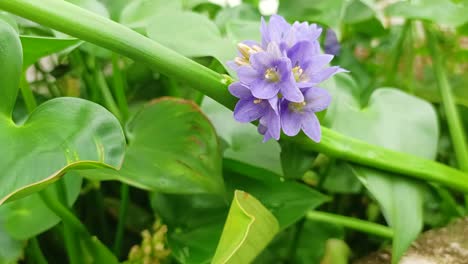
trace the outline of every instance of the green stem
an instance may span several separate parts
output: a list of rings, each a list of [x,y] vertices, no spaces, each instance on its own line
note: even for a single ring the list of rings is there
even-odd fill
[[[66,223],[76,231],[80,234],[90,236],[86,228],[76,216],[64,205],[58,200],[48,191],[44,189],[44,191],[39,192],[41,198],[50,210],[52,211]]]
[[[30,114],[37,106],[37,103],[35,99],[34,95],[31,89],[30,88],[29,83],[27,82],[25,73],[24,73],[21,78],[21,82],[20,87],[21,93],[27,109]]]
[[[100,90],[104,100],[104,104],[108,110],[116,116],[121,122],[121,124],[123,120],[118,106],[117,105],[115,101],[108,85],[100,67],[97,64],[94,70],[94,80]]]
[[[306,219],[317,221],[335,224],[344,226],[344,227],[367,233],[386,238],[393,239],[394,233],[392,229],[386,226],[354,218],[345,216],[328,213],[324,212],[315,211],[311,211],[306,214]]]
[[[383,170],[405,175],[409,175],[418,179],[434,182],[463,192],[468,193],[468,175],[460,171],[445,165],[408,154],[394,151],[377,146],[371,145],[365,142],[345,136],[322,126],[322,138],[320,144],[307,139],[304,135],[297,136],[289,139],[299,142],[304,149],[315,152],[319,152],[339,159],[351,161],[355,163],[369,166]]]
[[[437,39],[430,25],[426,23],[424,26],[425,28],[429,49],[433,60],[433,67],[442,100],[442,106],[443,106],[452,140],[452,145],[454,149],[457,162],[460,169],[465,172],[468,172],[468,149],[466,141],[465,134],[456,103],[453,94],[452,89],[444,69],[445,65],[437,45]],[[465,206],[468,210],[468,195],[465,195]]]
[[[407,20],[403,26],[402,30],[399,37],[397,41],[396,47],[393,52],[392,55],[390,65],[390,71],[387,75],[387,79],[386,82],[390,85],[394,84],[395,78],[396,75],[398,70],[399,62],[403,53],[403,49],[406,37],[408,32],[411,28],[411,20]]]
[[[127,119],[129,114],[127,98],[126,97],[125,90],[126,84],[124,75],[121,69],[120,70],[119,59],[119,55],[118,55],[114,53],[112,57],[113,73],[113,89],[114,93],[117,103],[119,109],[122,117],[122,121],[125,122]]]
[[[129,195],[129,186],[126,184],[122,183],[120,192],[121,196],[121,202],[119,210],[119,218],[114,247],[114,253],[116,256],[120,256],[121,249],[122,245],[126,222],[128,212],[129,202],[130,202]]]
[[[36,237],[33,238],[29,240],[29,245],[28,250],[30,255],[34,261],[33,262],[37,264],[46,264],[48,263],[47,260],[43,254],[38,241]]]
[[[82,255],[80,252],[80,248],[79,241],[76,235],[73,230],[67,223],[63,223],[63,234],[65,242],[66,251],[67,251],[69,262],[71,264],[80,264],[80,260]]]
[[[429,49],[433,60],[434,71],[442,99],[442,103],[447,119],[448,125],[452,139],[452,143],[458,164],[461,170],[468,172],[468,150],[466,142],[465,134],[451,87],[444,69],[445,65],[441,55],[441,53],[437,46],[437,40],[434,33],[427,24],[425,26]]]
[[[0,8],[15,14],[60,31],[106,48],[147,64],[168,76],[189,82],[203,93],[229,108],[233,109],[236,100],[227,90],[228,78],[213,71],[163,46],[124,26],[71,4],[65,1],[51,0],[0,0]],[[329,129],[322,128],[322,142],[317,144],[303,137],[297,137],[290,140],[300,140],[301,145],[308,150],[321,152],[331,156],[360,164],[439,183],[468,193],[468,175],[442,164],[410,155],[389,150],[341,135]]]

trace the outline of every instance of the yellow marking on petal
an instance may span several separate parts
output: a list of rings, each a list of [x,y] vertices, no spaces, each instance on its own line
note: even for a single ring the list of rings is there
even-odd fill
[[[291,111],[298,112],[302,112],[304,108],[307,104],[304,100],[303,102],[298,102],[300,103],[293,102],[289,103],[288,107]]]
[[[256,99],[252,102],[254,102],[254,104],[258,104],[262,102],[262,99]]]
[[[278,82],[280,78],[279,74],[277,72],[274,68],[270,68],[265,71],[265,79],[266,79],[271,82]]]

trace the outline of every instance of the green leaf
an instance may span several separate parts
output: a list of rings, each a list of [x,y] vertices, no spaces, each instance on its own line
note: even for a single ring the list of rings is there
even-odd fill
[[[249,263],[254,260],[257,255],[262,251],[275,236],[279,229],[279,224],[273,215],[255,198],[251,195],[242,191],[235,191],[234,197],[218,247],[211,263]]]
[[[25,69],[36,62],[38,60],[43,57],[65,50],[71,51],[73,49],[77,47],[82,43],[80,40],[71,38],[56,38],[33,36],[21,36],[21,41],[23,48],[23,68]]]
[[[217,27],[208,17],[192,12],[172,10],[166,10],[163,12],[159,12],[154,15],[147,27],[147,32],[149,37],[187,57],[201,57],[210,56],[214,57],[224,64],[235,57],[236,52],[234,43],[223,37]]]
[[[107,18],[111,16],[110,15],[105,5],[100,2],[101,1],[95,0],[66,0],[66,1],[81,7],[95,13]]]
[[[389,16],[403,17],[407,19],[418,19],[432,21],[436,23],[454,27],[460,26],[468,22],[468,16],[465,15],[468,11],[468,6],[454,3],[448,0],[428,0],[421,2],[415,2],[403,1],[397,2],[387,7],[385,10],[386,15]]]
[[[163,98],[154,101],[142,109],[127,125],[126,129],[129,142],[124,162],[120,171],[106,170],[81,171],[80,175],[95,179],[98,178],[102,180],[118,180],[142,189],[167,193],[186,194],[208,193],[219,194],[224,194],[224,185],[221,172],[221,156],[218,142],[214,128],[208,120],[200,111],[197,105],[190,101],[172,98]]]
[[[250,5],[246,4],[242,4],[234,7],[228,7],[221,10],[216,16],[215,21],[216,25],[220,28],[222,32],[225,32],[227,24],[234,20],[241,21],[253,21],[258,23],[261,15],[257,9]],[[257,35],[259,35],[259,27],[257,27]]]
[[[16,124],[11,120],[11,115],[18,91],[18,85],[22,70],[22,52],[19,38],[16,32],[6,24],[0,21],[0,70],[5,76],[0,82],[0,141],[10,143],[2,149],[0,154],[3,158],[0,163],[1,174],[0,179],[0,204],[6,201],[21,198],[43,189],[57,180],[69,170],[79,168],[83,169],[100,167],[115,168],[119,167],[122,162],[125,144],[124,136],[118,120],[102,107],[96,104],[78,98],[60,98],[51,100],[38,107],[23,124]]]
[[[296,179],[300,179],[303,177],[307,170],[311,168],[313,161],[315,157],[304,151],[297,144],[289,142],[282,143],[281,156],[281,162],[285,178]]]
[[[58,224],[61,220],[43,201],[38,193],[36,193],[24,198],[7,203],[0,207],[0,214],[4,216],[4,229],[14,238],[20,240],[27,240],[44,232]],[[43,191],[49,192],[60,201],[59,189],[63,187],[66,191],[67,205],[71,207],[79,197],[82,181],[81,177],[71,174],[69,174],[64,177],[59,182],[55,183],[48,187]]]
[[[304,21],[309,21],[327,25],[335,30],[339,30],[341,21],[344,15],[344,9],[345,11],[347,1],[343,0],[318,0],[314,1],[304,0],[281,0],[280,3],[278,13],[291,20],[290,22],[297,20]]]
[[[0,214],[0,264],[8,264],[17,263],[20,258],[21,258],[23,254],[23,250],[24,242],[13,238],[11,236],[5,229],[3,226],[4,219],[4,214]]]
[[[326,251],[324,256],[320,263],[323,264],[346,264],[350,261],[348,259],[351,254],[351,251],[347,244],[342,240],[336,239],[329,239],[326,243]]]
[[[125,25],[131,28],[136,29],[146,29],[152,17],[157,13],[171,12],[174,10],[178,10],[182,9],[182,4],[180,0],[164,1],[166,0],[136,0],[129,2],[122,11],[120,18],[120,22]]]
[[[391,149],[409,153],[433,160],[436,154],[439,134],[437,116],[431,104],[395,89],[383,88],[377,89],[370,98],[367,106],[361,106],[358,99],[359,89],[350,77],[336,77],[337,85],[328,85],[334,99],[327,113],[325,124],[343,134]],[[417,236],[422,229],[423,217],[422,213],[423,201],[422,186],[420,182],[375,170],[353,165],[354,170],[364,184],[376,199],[382,208],[387,221],[395,229],[395,236],[393,246],[393,260],[395,264],[411,243]]]
[[[265,169],[282,176],[282,170],[281,166],[280,153],[281,149],[278,142],[271,140],[262,144],[263,136],[258,133],[256,127],[252,124],[242,124],[234,120],[232,111],[223,106],[210,98],[205,97],[203,101],[202,108],[203,112],[207,115],[215,127],[218,134],[228,145],[224,152],[224,157],[230,159],[246,163],[252,166]]]
[[[263,169],[254,167],[244,163],[230,160],[224,160],[224,168],[230,172],[225,175],[226,184],[230,190],[241,189],[253,195],[261,201],[263,205],[267,207],[276,217],[282,230],[293,224],[305,215],[307,211],[317,207],[330,199],[328,197],[303,184],[286,180],[273,173],[267,171]]]

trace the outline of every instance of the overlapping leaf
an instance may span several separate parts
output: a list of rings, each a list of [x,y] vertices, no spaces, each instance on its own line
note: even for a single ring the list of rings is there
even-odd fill
[[[43,189],[55,181],[68,170],[74,168],[106,167],[113,168],[119,167],[122,161],[125,142],[121,128],[116,118],[103,108],[93,103],[84,100],[72,98],[62,98],[49,101],[37,108],[23,125],[18,126],[11,119],[11,114],[18,91],[18,84],[22,69],[22,57],[20,41],[16,32],[7,24],[0,22],[1,37],[0,68],[4,75],[0,82],[0,140],[7,143],[2,149],[0,168],[2,172],[0,179],[0,204],[9,199],[17,199]]]
[[[409,153],[433,160],[436,154],[439,133],[436,113],[429,103],[395,89],[382,88],[375,91],[371,97],[367,106],[363,107],[358,101],[359,90],[351,79],[346,77],[337,77],[337,86],[330,85],[329,89],[333,95],[334,100],[328,112],[326,124],[332,128],[344,134],[378,145],[395,150]],[[393,245],[394,263],[398,260],[422,229],[423,217],[422,213],[423,199],[420,182],[392,174],[358,166],[353,166],[355,172],[363,183],[378,201],[388,222],[395,230],[395,237]]]
[[[195,104],[189,101],[171,98],[164,98],[152,102],[141,110],[127,125],[127,135],[130,142],[126,152],[126,159],[120,171],[106,170],[96,170],[79,172],[81,175],[96,179],[107,180],[119,180],[143,189],[167,193],[188,194],[205,193],[224,194],[224,186],[221,173],[221,156],[217,138],[214,130],[207,118],[203,115]]]
[[[212,261],[213,264],[236,263],[249,263],[254,260],[257,255],[262,251],[275,236],[279,229],[279,224],[273,215],[253,196],[243,191],[235,191],[233,200],[218,247]]]

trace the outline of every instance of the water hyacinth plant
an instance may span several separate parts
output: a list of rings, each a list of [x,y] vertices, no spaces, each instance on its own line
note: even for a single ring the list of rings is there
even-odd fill
[[[238,44],[239,56],[229,63],[237,73],[239,81],[230,85],[230,90],[233,95],[241,99],[234,110],[234,117],[241,122],[251,122],[260,118],[259,132],[265,135],[264,140],[272,138],[278,140],[280,136],[280,125],[286,135],[291,136],[297,135],[302,127],[308,137],[316,142],[320,142],[320,125],[315,113],[326,109],[331,101],[331,97],[326,90],[316,87],[321,83],[332,76],[344,70],[337,66],[327,67],[334,55],[322,54],[318,39],[322,30],[315,24],[310,25],[306,22],[302,23],[296,22],[291,26],[282,16],[272,15],[268,25],[262,17],[261,31],[262,45],[249,40]]]
[[[460,236],[433,238],[440,232],[431,232],[468,213],[468,153],[465,128],[468,124],[466,97],[466,3],[462,1],[372,3],[368,1],[278,1],[277,14],[266,15],[263,2],[246,0],[238,6],[221,6],[209,1],[118,0],[0,0],[0,129],[0,264],[8,263],[230,263],[366,263],[375,256],[387,263],[434,262],[430,252],[448,252],[445,260],[464,264],[465,241]],[[426,236],[452,249],[422,250],[415,261],[413,241],[424,241]],[[394,23],[394,17],[403,17],[404,23]],[[459,220],[456,226],[462,231],[465,221]]]

